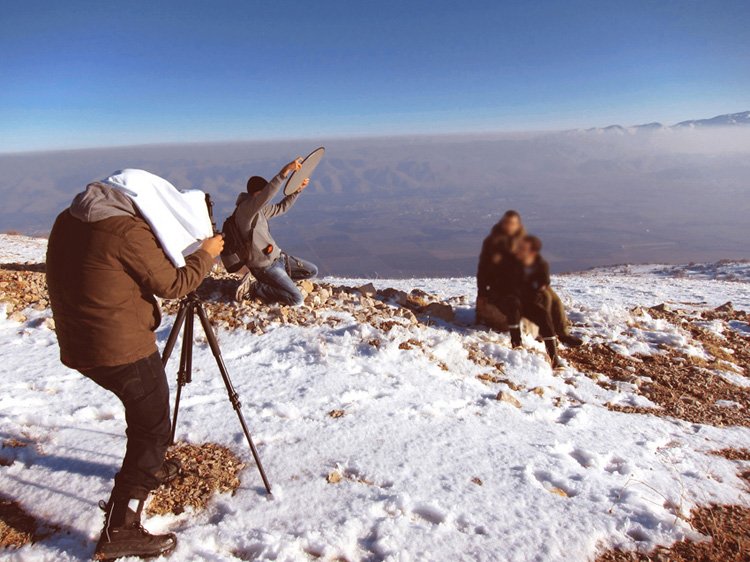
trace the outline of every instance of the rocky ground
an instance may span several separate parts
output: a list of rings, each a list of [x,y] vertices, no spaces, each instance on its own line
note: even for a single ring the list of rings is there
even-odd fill
[[[745,330],[750,322],[750,315],[727,304],[707,311],[665,305],[632,309],[629,329],[647,331],[655,320],[676,328],[690,343],[684,346],[664,345],[659,353],[628,353],[603,341],[588,342],[580,348],[562,351],[571,366],[607,390],[626,387],[658,407],[611,404],[610,409],[626,413],[649,414],[719,427],[736,426],[750,427],[750,387],[741,382],[750,375],[750,338]],[[367,338],[366,344],[376,348],[386,343],[394,326],[439,325],[448,330],[481,330],[465,315],[457,315],[457,308],[466,308],[466,297],[444,299],[417,289],[407,292],[391,288],[377,289],[370,284],[355,287],[306,281],[301,284],[306,303],[300,307],[268,306],[253,300],[237,303],[232,299],[238,278],[215,271],[197,290],[215,327],[261,334],[278,325],[309,326],[336,326],[343,322],[342,313],[350,314],[358,321],[373,327],[378,335]],[[750,560],[750,510],[739,506],[710,505],[694,509],[688,522],[712,541],[683,541],[648,554],[612,551],[601,554],[599,562],[654,560]],[[187,508],[202,509],[215,493],[233,491],[239,484],[239,474],[244,465],[229,449],[212,444],[197,446],[180,444],[169,453],[180,459],[185,471],[172,486],[158,490],[148,509],[151,514],[180,513]],[[0,264],[0,299],[9,318],[20,323],[49,307],[43,263]],[[525,386],[506,376],[504,364],[485,352],[481,342],[498,342],[496,334],[486,331],[479,341],[467,347],[467,358],[484,369],[476,378],[497,391],[497,399],[521,408],[516,392],[523,391],[543,396],[546,388]],[[26,514],[11,498],[0,495],[0,547],[16,547],[44,536],[50,529]],[[399,349],[420,352],[445,371],[450,370],[444,361],[433,354],[428,343],[415,337],[399,342]],[[745,450],[727,449],[719,454],[737,463],[737,469],[746,479],[750,469],[750,454]],[[356,473],[337,468],[326,476],[332,485],[349,478],[367,484]],[[29,443],[3,441],[4,450],[23,449]],[[163,302],[165,313],[175,314],[179,301]],[[336,409],[327,414],[332,418],[344,417],[347,412]],[[13,462],[14,454],[0,455],[0,463]],[[52,330],[55,323],[47,316],[39,320]]]

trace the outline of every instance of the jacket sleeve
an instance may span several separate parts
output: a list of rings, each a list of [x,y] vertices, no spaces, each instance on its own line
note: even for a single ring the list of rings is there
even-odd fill
[[[288,196],[287,196],[278,203],[271,205],[266,205],[262,210],[267,218],[270,218],[282,215],[288,212],[299,196],[301,192],[297,192]]]
[[[549,286],[551,283],[551,279],[549,263],[545,261],[544,260],[542,272],[543,277],[542,280],[545,286]]]
[[[551,281],[549,264],[545,260],[541,260],[539,270],[537,276],[537,281],[539,290],[550,286]]]
[[[477,281],[478,297],[485,297],[488,295],[490,282],[489,283],[488,262],[489,258],[488,251],[488,239],[485,239],[482,246],[482,250],[480,254],[477,273]]]
[[[126,270],[144,291],[162,298],[173,299],[182,297],[197,288],[209,272],[213,264],[213,258],[204,250],[200,249],[185,258],[186,266],[179,268],[175,267],[164,252],[150,228],[144,221],[128,232],[121,250],[120,259]]]

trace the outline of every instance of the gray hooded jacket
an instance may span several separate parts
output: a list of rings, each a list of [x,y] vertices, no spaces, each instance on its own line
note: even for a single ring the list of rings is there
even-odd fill
[[[84,191],[76,195],[69,209],[73,217],[86,223],[92,223],[116,216],[137,216],[135,205],[127,195],[102,183],[95,182],[88,185]]]
[[[299,192],[285,197],[278,204],[269,204],[270,200],[277,194],[286,179],[279,174],[272,179],[263,189],[253,194],[242,193],[238,196],[235,217],[236,224],[243,238],[248,241],[249,251],[247,265],[251,270],[267,268],[280,256],[281,252],[270,233],[268,219],[284,214],[289,210],[299,196]]]

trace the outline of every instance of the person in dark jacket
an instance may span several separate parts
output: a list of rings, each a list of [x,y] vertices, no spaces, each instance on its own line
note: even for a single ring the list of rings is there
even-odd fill
[[[49,238],[46,263],[48,288],[62,362],[117,396],[125,407],[127,442],[125,455],[108,502],[101,505],[105,511],[105,525],[96,548],[96,558],[105,560],[126,556],[152,557],[171,552],[177,543],[174,534],[151,535],[139,524],[143,505],[150,491],[178,474],[179,465],[163,462],[170,438],[169,387],[156,345],[155,331],[161,319],[156,297],[177,298],[195,290],[210,270],[223,245],[221,235],[205,240],[197,251],[186,257],[184,267],[176,268],[164,252],[154,233],[126,195],[102,183],[93,183],[76,198],[71,206],[57,217]]]
[[[542,257],[540,253],[542,246],[541,240],[534,236],[527,235],[519,243],[513,259],[509,259],[504,274],[503,282],[492,285],[488,297],[490,302],[496,305],[506,316],[511,337],[512,346],[516,348],[522,345],[520,322],[523,316],[538,326],[551,362],[554,368],[564,367],[563,363],[557,352],[557,340],[552,319],[549,311],[545,306],[543,295],[550,283],[549,265]]]
[[[493,289],[497,290],[497,285],[505,282],[508,278],[508,270],[515,258],[514,253],[520,241],[526,235],[519,213],[513,210],[507,210],[499,222],[494,225],[490,233],[483,242],[477,273],[477,289],[476,314],[477,323],[484,324],[500,331],[505,331],[507,327],[507,320],[500,310],[488,298]]]
[[[268,303],[279,303],[295,306],[302,305],[304,298],[294,281],[313,278],[317,275],[318,269],[313,263],[284,253],[278,246],[271,235],[268,220],[288,212],[304,189],[309,185],[309,178],[303,181],[298,191],[285,197],[277,204],[269,203],[281,188],[286,178],[301,167],[302,160],[298,158],[283,168],[270,182],[259,176],[252,176],[247,183],[247,193],[242,193],[238,196],[236,209],[234,215],[235,223],[248,250],[246,265],[249,270],[237,288],[235,296],[238,302],[252,295]]]

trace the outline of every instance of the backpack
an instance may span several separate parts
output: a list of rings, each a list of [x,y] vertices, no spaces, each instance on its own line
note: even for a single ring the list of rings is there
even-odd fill
[[[234,273],[240,270],[246,263],[248,259],[250,246],[243,238],[235,220],[234,212],[231,216],[226,219],[222,227],[222,231],[224,235],[224,247],[221,254],[221,260],[228,273]]]

